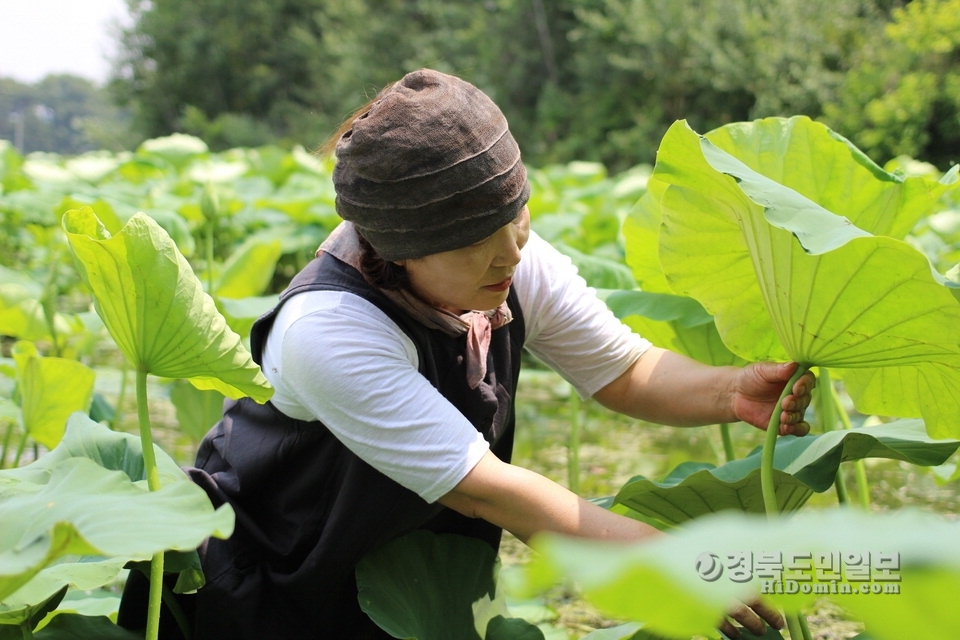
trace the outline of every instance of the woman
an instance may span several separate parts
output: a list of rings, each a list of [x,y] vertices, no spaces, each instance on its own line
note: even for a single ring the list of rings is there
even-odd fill
[[[618,322],[563,256],[531,231],[526,203],[530,190],[518,148],[498,107],[478,89],[455,77],[424,69],[411,73],[382,92],[335,135],[337,211],[344,221],[319,248],[316,260],[297,275],[275,309],[258,320],[251,337],[252,352],[276,390],[272,402],[261,406],[247,399],[226,405],[223,419],[204,440],[192,475],[218,503],[229,502],[237,513],[236,533],[228,540],[209,540],[202,557],[208,584],[197,593],[195,638],[386,638],[359,609],[354,574],[355,563],[374,547],[419,527],[480,537],[496,548],[504,528],[523,540],[542,530],[608,540],[642,540],[658,533],[648,526],[597,507],[537,473],[509,464],[514,431],[514,397],[522,348],[528,349],[573,383],[579,393],[623,414],[654,422],[690,426],[742,420],[764,429],[780,392],[796,365],[757,364],[742,368],[706,366],[649,344]],[[815,379],[805,374],[784,402],[780,433],[805,434],[803,418]],[[747,608],[736,617],[749,625],[761,621]],[[776,613],[756,609],[775,623]]]

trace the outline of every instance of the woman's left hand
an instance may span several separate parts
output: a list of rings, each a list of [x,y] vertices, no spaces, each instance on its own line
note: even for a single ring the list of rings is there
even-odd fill
[[[733,410],[738,418],[761,429],[766,430],[776,404],[785,385],[796,370],[798,363],[782,363],[763,362],[751,364],[740,370],[734,385]],[[779,431],[780,435],[790,435],[803,436],[809,432],[810,426],[803,418],[811,400],[811,393],[817,384],[813,372],[807,371],[796,381],[790,394],[785,397],[782,403]]]

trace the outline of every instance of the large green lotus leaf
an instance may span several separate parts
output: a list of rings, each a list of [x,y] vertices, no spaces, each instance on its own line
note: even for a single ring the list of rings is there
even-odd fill
[[[42,306],[37,295],[33,294],[25,287],[13,282],[0,282],[0,334],[15,337],[26,340],[50,340],[50,329],[46,322]],[[58,331],[65,332],[69,330],[58,313],[55,320]]]
[[[650,188],[659,192],[663,217],[660,258],[670,283],[678,293],[696,298],[715,318],[721,336],[731,350],[747,360],[791,360],[833,368],[910,367],[934,394],[939,399],[960,381],[960,348],[953,329],[960,325],[960,292],[931,268],[928,259],[906,242],[883,236],[873,236],[797,192],[763,176],[693,132],[682,122],[667,131]],[[891,404],[904,407],[891,415],[912,416],[908,408],[920,405],[915,394],[923,387],[888,389]],[[936,412],[923,413],[931,434],[960,435],[960,424],[945,423]]]
[[[116,433],[77,412],[71,417],[62,443],[48,454],[23,467],[0,471],[0,600],[17,591],[38,574],[50,584],[82,583],[92,587],[91,582],[118,569],[111,559],[126,561],[150,559],[154,553],[166,550],[193,551],[208,536],[227,537],[233,532],[234,511],[224,507],[214,510],[205,492],[183,474],[172,459],[155,446],[161,477],[161,490],[150,492],[144,479],[140,440],[130,434]]]
[[[117,235],[111,236],[88,206],[65,213],[63,224],[81,276],[93,292],[97,311],[119,348],[134,366],[156,376],[188,379],[199,388],[215,388],[233,399],[245,394],[263,403],[272,395],[272,388],[241,342],[240,336],[231,330],[170,238],[152,219],[141,213],[135,214]]]
[[[105,469],[121,471],[127,475],[131,481],[146,484],[146,475],[140,438],[130,433],[114,431],[102,424],[95,422],[81,412],[71,414],[67,421],[64,437],[55,448],[29,465],[1,471],[0,478],[39,484],[47,483],[53,470],[68,459],[80,457],[92,460]],[[162,483],[181,481],[184,475],[179,465],[158,446],[154,444],[154,453]]]
[[[278,239],[268,242],[246,242],[232,254],[225,264],[216,286],[215,296],[223,298],[243,298],[260,295],[267,289],[275,271],[276,264],[282,253],[282,244]]]
[[[855,400],[857,408],[864,414],[922,417],[926,420],[928,431],[933,438],[946,438],[957,437],[959,431],[958,420],[960,413],[960,377],[955,366],[932,362],[924,366],[886,367],[879,369],[847,369],[842,372],[846,392]],[[892,394],[891,390],[903,390]]]
[[[774,461],[774,473],[777,498],[781,513],[795,511],[815,492],[822,492],[833,486],[840,463],[867,458],[882,458],[906,461],[917,465],[934,466],[944,463],[960,446],[960,440],[933,440],[926,434],[923,422],[918,420],[902,420],[867,428],[831,431],[824,434],[799,437],[788,436],[778,438]],[[765,513],[760,478],[761,448],[749,455],[717,467],[708,463],[686,462],[677,467],[659,483],[640,476],[627,481],[614,498],[614,504],[620,504],[669,525],[676,525],[709,513],[727,510]]]
[[[496,553],[489,545],[478,539],[449,534],[439,535],[423,530],[418,530],[382,546],[370,553],[358,563],[356,571],[360,606],[379,627],[395,637],[419,640],[480,639],[479,626],[485,637],[543,638],[542,633],[534,625],[503,616],[506,609],[496,585]],[[490,630],[487,625],[498,615],[503,617]],[[508,629],[512,635],[495,635]]]
[[[166,484],[156,492],[134,484],[123,472],[107,470],[86,458],[71,458],[53,470],[48,483],[41,485],[26,483],[4,483],[0,490],[0,511],[4,524],[0,539],[0,598],[15,592],[42,569],[63,555],[104,556],[143,560],[166,549],[194,550],[208,536],[226,537],[232,532],[233,514],[230,510],[214,511],[205,493],[185,477],[182,482]]]
[[[77,176],[93,184],[100,182],[119,167],[121,163],[119,157],[108,151],[102,150],[88,152],[80,155],[65,159],[64,163],[65,167]]]
[[[704,135],[713,144],[736,157],[752,169],[816,202],[829,211],[842,212],[852,224],[872,234],[902,239],[911,231],[919,220],[932,213],[942,195],[954,186],[956,169],[939,181],[926,177],[906,177],[883,170],[845,138],[804,115],[788,118],[773,117],[751,122],[731,123]]]
[[[74,640],[82,638],[87,639],[95,638],[99,640],[140,640],[142,636],[118,626],[105,616],[92,616],[66,613],[57,615],[44,627],[34,635],[35,640]]]
[[[210,429],[222,416],[224,395],[214,390],[201,390],[181,380],[177,380],[172,383],[170,390],[170,399],[176,410],[177,419],[180,431],[195,440],[199,442]]]
[[[950,186],[947,180],[936,182],[928,178],[903,178],[884,171],[841,136],[803,116],[788,119],[771,118],[749,123],[734,123],[709,132],[706,137],[720,148],[736,156],[751,168],[813,199],[820,197],[822,205],[830,210],[834,205],[857,214],[853,223],[876,234],[902,237],[923,216],[931,212],[937,200]],[[658,256],[659,229],[661,220],[659,201],[666,184],[656,183],[636,204],[624,222],[623,232],[626,243],[626,258],[642,288],[647,291],[667,292],[672,290],[663,275]]]
[[[121,591],[110,589],[101,589],[81,590],[77,589],[68,591],[54,614],[73,613],[88,616],[96,616],[101,615],[116,618],[121,600]]]
[[[291,175],[284,184],[267,198],[259,199],[253,205],[258,208],[272,209],[283,212],[293,221],[299,224],[307,224],[318,223],[326,229],[331,230],[336,227],[340,220],[335,213],[335,204],[336,194],[329,178],[297,172]]]
[[[48,448],[54,448],[62,439],[69,416],[76,411],[88,412],[92,400],[95,380],[95,372],[80,361],[54,357],[41,357],[35,346],[31,343],[20,341],[14,345],[13,354],[18,370],[23,425],[33,439]]]
[[[255,321],[262,315],[274,307],[278,301],[278,294],[273,294],[266,296],[255,296],[238,299],[224,298],[218,298],[217,304],[231,328],[242,336],[249,336],[250,332]]]
[[[653,293],[646,291],[615,291],[604,298],[606,304],[616,316],[637,333],[658,346],[678,352],[704,363],[715,365],[742,365],[746,362],[729,350],[720,337],[712,318],[695,299],[664,293]]]
[[[55,591],[29,605],[25,605],[21,609],[11,610],[7,601],[0,602],[0,640],[5,637],[21,638],[20,630],[16,628],[16,634],[11,633],[10,628],[3,628],[8,625],[18,625],[27,624],[31,630],[49,613],[56,609],[67,592],[68,588],[65,584]]]
[[[113,583],[120,578],[124,571],[125,560],[121,558],[107,558],[96,556],[69,556],[62,556],[33,576],[28,582],[11,594],[4,597],[0,607],[0,624],[18,624],[30,617],[38,604],[68,586],[78,590],[87,591],[97,589]]]
[[[144,141],[137,150],[137,155],[154,156],[159,156],[179,170],[183,170],[191,162],[209,157],[209,148],[203,140],[197,137],[180,133],[175,133],[168,136],[151,139]]]
[[[577,269],[580,276],[592,287],[599,289],[633,289],[636,284],[630,270],[618,260],[585,253],[563,243],[555,243],[553,246],[570,259]]]
[[[757,571],[750,571],[745,582],[734,581],[725,556],[749,552],[756,559],[761,553],[800,554],[827,553],[831,554],[886,553],[898,555],[900,582],[874,583],[899,586],[899,593],[829,593],[829,583],[821,582],[827,593],[775,593],[763,597],[788,611],[798,611],[823,597],[854,614],[878,640],[913,638],[953,640],[960,625],[960,610],[954,603],[960,579],[960,524],[914,510],[874,513],[856,509],[831,509],[800,513],[772,521],[764,516],[729,512],[705,516],[672,533],[648,542],[627,545],[550,535],[537,536],[531,545],[539,552],[527,568],[528,590],[556,583],[561,578],[572,579],[579,585],[585,598],[605,613],[619,619],[645,621],[646,627],[670,637],[687,638],[694,634],[711,635],[716,624],[737,600],[758,594],[762,587]],[[713,558],[722,572],[700,577],[707,558]],[[812,577],[811,587],[816,580],[813,570],[804,572]],[[861,583],[844,581],[856,590]]]
[[[658,249],[661,218],[659,203],[660,194],[649,188],[639,199],[623,221],[622,230],[625,246],[625,259],[639,285],[644,291],[664,293],[670,293],[672,290],[665,277],[659,261]]]

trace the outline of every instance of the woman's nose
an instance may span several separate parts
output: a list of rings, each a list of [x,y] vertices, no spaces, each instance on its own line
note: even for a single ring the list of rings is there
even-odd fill
[[[499,239],[498,246],[498,253],[493,266],[507,266],[511,267],[516,265],[520,262],[522,246],[517,232],[509,229],[505,228],[499,231],[504,235]],[[509,228],[515,225],[508,225]]]

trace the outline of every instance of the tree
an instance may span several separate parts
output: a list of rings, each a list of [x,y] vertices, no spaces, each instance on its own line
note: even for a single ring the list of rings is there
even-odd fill
[[[697,130],[706,131],[726,123],[774,115],[819,115],[824,101],[831,99],[863,38],[875,24],[882,24],[884,14],[870,0],[783,0],[776,2],[739,0],[680,3],[669,0],[598,0],[577,3],[578,26],[571,33],[577,44],[576,76],[581,83],[560,98],[575,103],[566,124],[569,134],[557,150],[558,155],[595,159],[618,167],[652,159],[661,136],[675,119],[688,119]]]
[[[871,157],[883,160],[904,155],[930,162],[942,170],[960,161],[960,15],[960,0],[915,0],[906,6],[893,10],[892,20],[877,37],[866,43],[836,99],[825,106],[823,118],[828,125],[848,137]]]
[[[528,162],[535,165],[576,159],[601,161],[613,171],[652,161],[661,136],[676,119],[686,119],[703,132],[725,123],[773,115],[822,115],[824,103],[834,102],[857,52],[885,24],[889,8],[901,0],[706,0],[695,4],[665,0],[486,0],[475,2],[440,0],[354,0],[348,3],[319,0],[128,0],[135,23],[122,35],[122,56],[113,88],[136,112],[137,124],[148,137],[184,130],[204,138],[213,149],[278,141],[316,147],[340,122],[388,83],[423,65],[459,75],[487,92],[504,111]]]
[[[558,83],[565,56],[563,22],[572,22],[571,1],[549,3],[542,0],[487,0],[483,2],[451,2],[440,0],[357,0],[343,4],[316,0],[252,0],[242,3],[229,0],[169,0],[164,3],[128,0],[134,24],[121,35],[122,56],[113,88],[120,100],[134,108],[138,125],[148,137],[183,130],[203,137],[214,149],[279,137],[314,147],[346,117],[387,84],[416,68],[427,66],[463,76],[490,94],[505,109],[524,145],[533,148],[537,105],[545,82]]]
[[[103,90],[87,79],[67,74],[47,76],[34,85],[28,85],[9,79],[0,78],[0,138],[9,140],[24,154],[36,151],[76,154],[99,148],[122,149],[126,141],[123,132],[124,115],[109,103],[108,97]]]
[[[226,114],[266,123],[275,137],[290,134],[290,112],[325,108],[319,88],[324,87],[327,60],[319,44],[324,28],[324,3],[320,0],[250,0],[242,3],[230,0],[168,0],[161,2],[127,0],[134,25],[122,33],[118,78],[111,84],[119,100],[134,107],[137,125],[148,137],[183,130],[186,107],[195,107],[203,117],[193,121],[213,121]],[[227,133],[224,145],[232,142]]]

